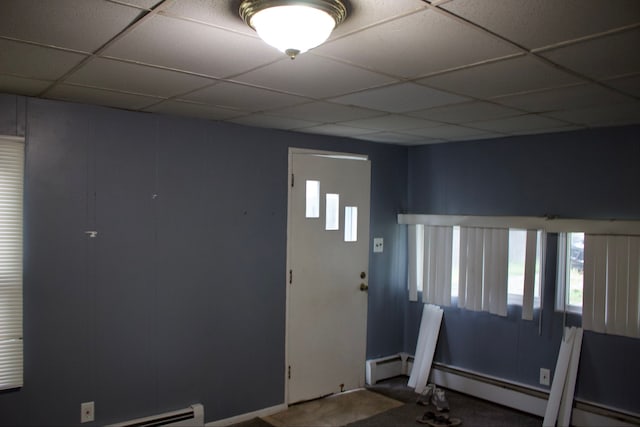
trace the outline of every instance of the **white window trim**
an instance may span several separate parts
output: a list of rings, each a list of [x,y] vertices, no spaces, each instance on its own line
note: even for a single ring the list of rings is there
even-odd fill
[[[576,219],[560,219],[543,217],[521,216],[482,216],[440,215],[406,214],[398,214],[397,220],[399,224],[418,224],[448,226],[456,225],[472,227],[499,228],[538,229],[550,233],[573,232],[581,232],[595,234],[622,235],[640,235],[640,220],[620,220],[614,219],[598,220]]]

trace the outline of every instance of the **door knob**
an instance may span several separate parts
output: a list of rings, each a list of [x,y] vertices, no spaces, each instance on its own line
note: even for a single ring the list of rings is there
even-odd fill
[[[366,283],[361,283],[360,286],[360,290],[364,292],[367,291],[368,291],[368,285],[364,284]]]
[[[361,272],[360,274],[360,278],[362,279],[366,278],[366,274],[365,272]]]

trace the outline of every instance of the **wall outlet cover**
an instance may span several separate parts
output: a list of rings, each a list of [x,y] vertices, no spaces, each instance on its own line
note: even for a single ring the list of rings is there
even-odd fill
[[[95,409],[94,402],[92,401],[90,402],[85,402],[81,403],[81,413],[80,422],[83,423],[94,421],[95,417]]]
[[[378,237],[373,239],[373,252],[376,253],[382,253],[383,251],[383,238]]]
[[[549,369],[541,368],[540,371],[540,379],[539,381],[541,385],[544,385],[549,386],[550,384],[550,371]]]

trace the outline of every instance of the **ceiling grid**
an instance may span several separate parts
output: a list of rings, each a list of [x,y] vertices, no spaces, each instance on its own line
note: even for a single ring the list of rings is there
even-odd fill
[[[239,0],[60,0],[44,3],[37,0],[3,0],[0,4],[0,92],[95,104],[137,111],[148,111],[226,121],[246,125],[407,145],[437,143],[640,123],[640,1],[612,0],[603,8],[601,0],[484,0],[349,0],[350,13],[325,44],[299,56],[293,61],[261,41],[237,14]]]

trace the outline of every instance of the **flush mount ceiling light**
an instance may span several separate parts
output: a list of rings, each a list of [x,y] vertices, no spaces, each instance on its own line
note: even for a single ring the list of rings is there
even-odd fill
[[[335,27],[345,19],[347,14],[346,6],[339,0],[245,0],[240,4],[239,13],[243,20],[258,33],[265,42],[283,52],[293,59],[298,55],[323,43],[329,36]]]

